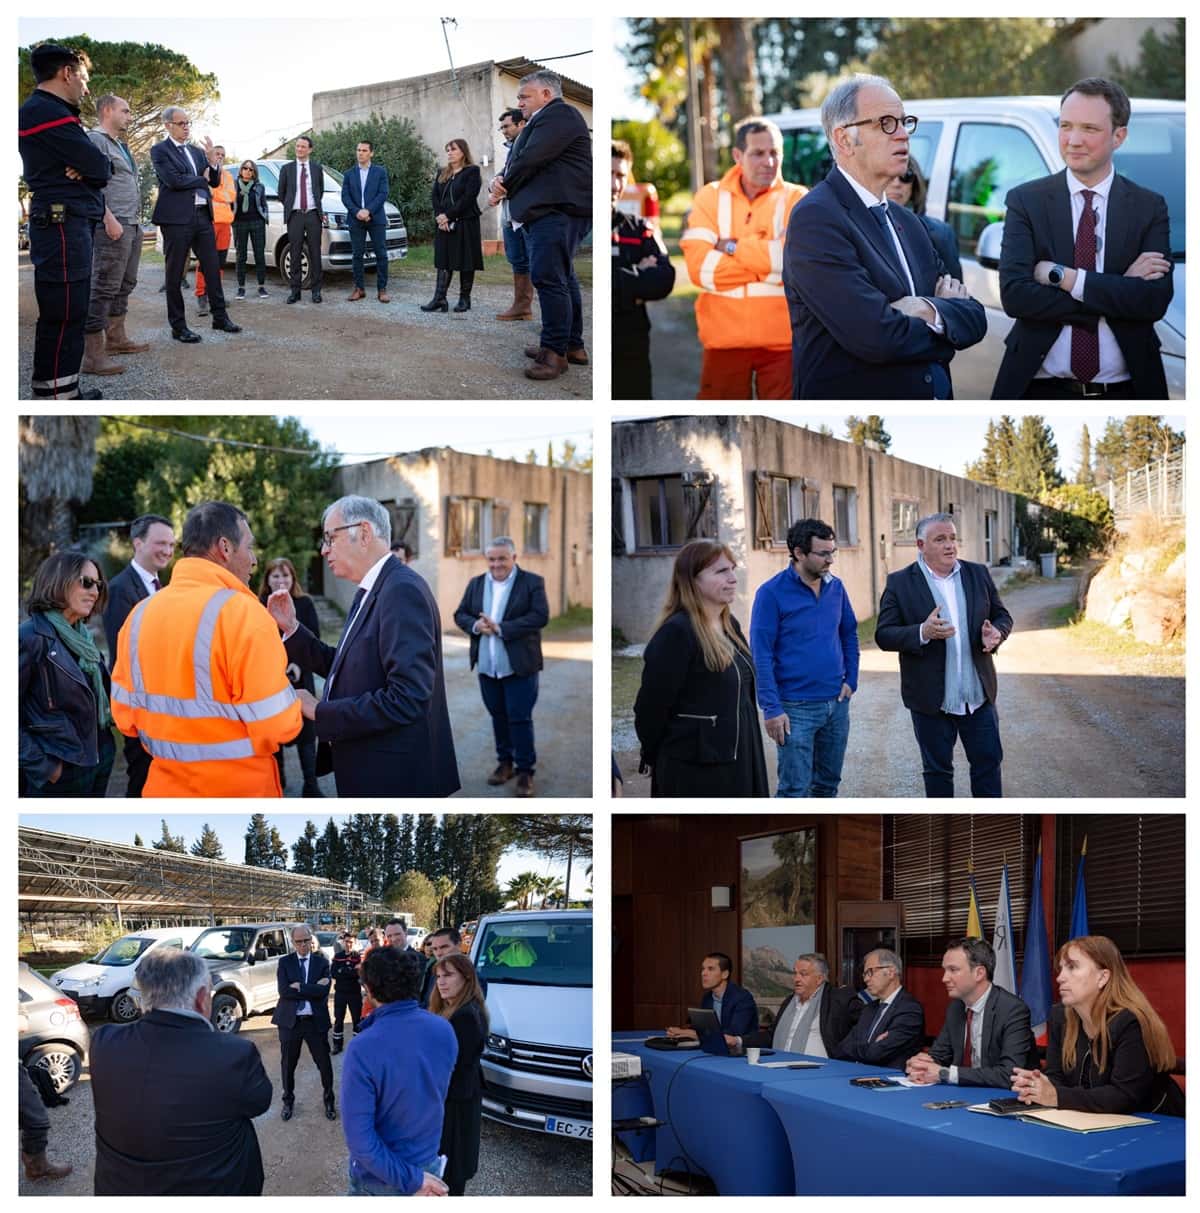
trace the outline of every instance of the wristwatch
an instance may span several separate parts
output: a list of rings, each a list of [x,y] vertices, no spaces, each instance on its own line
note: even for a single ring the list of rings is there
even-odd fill
[[[947,1067],[941,1067],[938,1071],[938,1081],[942,1084],[948,1084],[950,1079],[949,1070]]]
[[[728,255],[734,255],[736,248],[736,240],[728,240],[723,246],[722,252]]]
[[[1048,272],[1048,280],[1049,284],[1056,287],[1060,286],[1063,280],[1065,273],[1064,267],[1060,264],[1055,264]]]

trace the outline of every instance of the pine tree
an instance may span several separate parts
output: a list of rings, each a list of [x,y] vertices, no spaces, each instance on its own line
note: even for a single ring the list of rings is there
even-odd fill
[[[1182,444],[1185,439],[1183,434],[1176,431],[1159,416],[1135,415],[1122,418],[1109,418],[1102,439],[1095,445],[1095,480],[1100,485],[1111,479],[1122,480],[1128,471],[1137,471]]]
[[[845,418],[846,438],[856,445],[865,445],[869,442],[877,445],[879,449],[885,452],[889,449],[892,441],[891,435],[885,430],[882,416],[870,415],[863,419],[852,415]]]
[[[269,832],[269,851],[267,862],[264,866],[276,871],[287,871],[288,849],[276,827],[272,825]]]
[[[435,846],[435,820],[432,814],[422,814],[417,817],[414,842],[414,869],[432,877],[436,874],[437,856]]]
[[[1090,432],[1088,426],[1084,424],[1081,430],[1080,443],[1079,466],[1075,482],[1081,485],[1090,486],[1094,484],[1094,476],[1092,464],[1092,453]]]
[[[335,822],[331,817],[320,838],[316,843],[314,849],[314,862],[315,874],[328,880],[340,883],[346,883],[346,863],[345,852],[341,837]]]
[[[383,890],[389,887],[404,869],[399,863],[400,837],[401,832],[400,819],[396,814],[385,814],[382,818],[382,828],[383,834],[380,885]]]
[[[139,833],[135,833],[133,845],[139,847],[144,847],[144,843]]]
[[[153,848],[162,851],[187,854],[187,849],[182,835],[175,836],[170,833],[165,819],[161,819],[162,834],[160,840],[151,843]]]
[[[315,867],[316,855],[315,847],[319,837],[315,824],[311,820],[307,820],[301,837],[293,844],[292,851],[293,861],[292,870],[297,873],[307,875],[314,875],[316,871]]]
[[[412,870],[415,862],[414,827],[414,818],[412,814],[403,814],[401,818],[397,865],[400,872]]]
[[[1009,470],[1000,487],[1030,497],[1038,497],[1063,481],[1057,468],[1058,452],[1051,429],[1040,415],[1023,415],[1018,425]]]
[[[267,868],[271,867],[271,841],[270,828],[265,814],[257,813],[252,816],[245,834],[245,850],[244,863],[248,866]]]
[[[191,848],[191,854],[201,857],[216,860],[221,860],[225,858],[222,845],[218,836],[208,823],[204,823],[201,835]]]

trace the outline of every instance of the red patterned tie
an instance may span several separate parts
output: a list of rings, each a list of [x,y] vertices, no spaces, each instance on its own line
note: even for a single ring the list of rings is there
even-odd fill
[[[307,176],[302,165],[300,170],[300,209],[305,212],[308,208],[307,191],[306,185]],[[1093,251],[1094,249],[1094,240],[1093,242]]]
[[[974,1013],[972,1009],[967,1009],[966,1016],[966,1035],[964,1044],[962,1065],[969,1068],[972,1064],[972,1026]]]
[[[1099,372],[1100,366],[1099,339],[1098,331],[1072,327],[1071,350],[1071,370],[1076,380],[1083,383],[1091,382]],[[1096,269],[1096,216],[1092,204],[1095,193],[1090,190],[1082,190],[1084,208],[1077,228],[1074,253],[1074,264],[1076,269],[1091,271]]]

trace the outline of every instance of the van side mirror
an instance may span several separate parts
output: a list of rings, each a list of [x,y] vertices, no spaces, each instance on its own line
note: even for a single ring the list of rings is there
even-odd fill
[[[986,225],[980,234],[976,249],[976,258],[981,265],[989,269],[999,269],[1002,248],[1003,232],[1003,222],[993,222]]]

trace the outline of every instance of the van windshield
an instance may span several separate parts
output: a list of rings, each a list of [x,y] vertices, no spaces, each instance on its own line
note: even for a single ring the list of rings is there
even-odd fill
[[[1185,139],[1185,119],[1183,113],[1171,112],[1134,113],[1129,124],[1127,138],[1113,157],[1115,169],[1141,187],[1157,192],[1166,199],[1170,220],[1171,247],[1170,254],[1176,260],[1184,258],[1186,246]]]
[[[204,958],[242,959],[252,940],[254,930],[245,928],[215,928],[204,931],[193,944],[191,950]]]
[[[121,938],[109,946],[93,963],[106,966],[119,967],[132,965],[155,941],[148,938],[130,936]]]
[[[476,967],[479,974],[489,983],[588,988],[592,986],[592,921],[576,919],[561,921],[549,918],[501,920],[487,924],[476,952]]]

